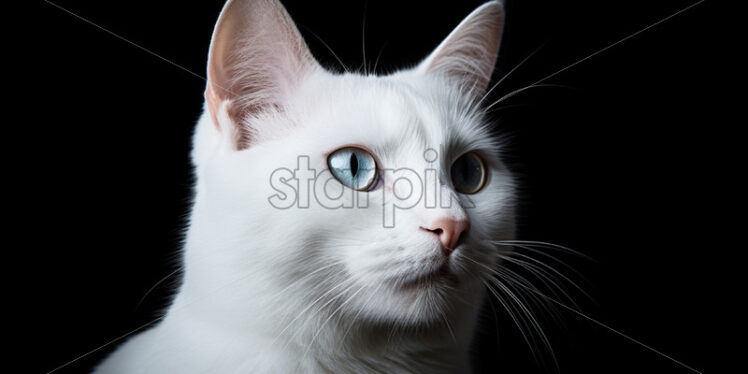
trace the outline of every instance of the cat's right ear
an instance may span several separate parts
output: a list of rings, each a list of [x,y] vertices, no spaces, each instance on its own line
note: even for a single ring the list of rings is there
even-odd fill
[[[504,8],[502,2],[495,0],[486,3],[476,9],[462,21],[432,53],[416,67],[416,71],[423,74],[434,74],[446,77],[454,82],[471,95],[482,96],[488,86],[495,64],[503,31],[504,21]]]
[[[319,67],[285,8],[276,0],[228,0],[221,13],[212,37],[208,61],[208,79],[205,97],[212,121],[220,132],[229,131],[237,149],[247,148],[256,141],[257,129],[253,129],[253,120],[269,111],[282,111],[285,99],[300,83],[306,76]]]

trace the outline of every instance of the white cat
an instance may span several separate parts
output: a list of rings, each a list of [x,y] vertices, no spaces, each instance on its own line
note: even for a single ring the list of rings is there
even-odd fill
[[[418,66],[386,76],[328,73],[313,58],[288,14],[278,0],[236,0],[226,3],[215,29],[209,55],[205,113],[197,124],[192,155],[197,178],[196,193],[184,250],[184,281],[161,323],[127,341],[98,367],[96,373],[470,373],[469,350],[490,269],[499,262],[499,250],[490,242],[514,237],[513,178],[499,158],[500,144],[491,134],[480,105],[494,67],[503,28],[503,5],[490,1],[474,11]]]

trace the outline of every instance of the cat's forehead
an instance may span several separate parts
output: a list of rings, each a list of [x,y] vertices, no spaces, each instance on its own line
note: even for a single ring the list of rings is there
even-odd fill
[[[317,136],[323,138],[328,147],[347,145],[360,145],[377,150],[384,155],[401,155],[405,153],[421,154],[427,149],[437,149],[456,152],[492,147],[491,137],[486,130],[484,118],[468,98],[444,82],[422,79],[405,75],[397,75],[386,77],[351,76],[334,76],[306,89],[308,99],[302,104],[306,123]]]

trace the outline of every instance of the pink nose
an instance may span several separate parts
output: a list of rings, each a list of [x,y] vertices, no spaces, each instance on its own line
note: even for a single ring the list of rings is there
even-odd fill
[[[432,232],[438,236],[445,254],[448,255],[458,246],[461,234],[469,229],[469,221],[465,220],[455,220],[447,218],[440,218],[426,227],[421,226],[421,229]]]

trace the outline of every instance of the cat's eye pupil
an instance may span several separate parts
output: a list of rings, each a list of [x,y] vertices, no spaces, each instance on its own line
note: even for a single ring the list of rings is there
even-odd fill
[[[355,147],[345,147],[332,152],[328,157],[328,167],[332,175],[345,186],[353,189],[362,191],[369,190],[376,185],[378,171],[375,160],[371,153],[361,148]]]
[[[357,174],[359,165],[358,164],[358,160],[355,152],[351,154],[350,161],[351,174],[355,177]]]
[[[463,155],[454,162],[451,168],[451,176],[453,185],[458,192],[468,194],[473,194],[478,192],[484,185],[486,176],[486,171],[483,162],[479,156],[472,152]]]

